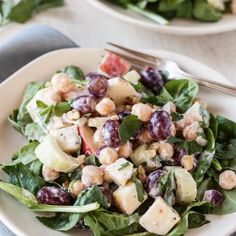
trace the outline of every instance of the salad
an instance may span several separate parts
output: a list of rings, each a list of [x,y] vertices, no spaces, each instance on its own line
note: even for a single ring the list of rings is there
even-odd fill
[[[193,19],[198,21],[209,22],[216,22],[221,19],[223,14],[227,13],[234,14],[236,13],[236,0],[175,0],[171,1],[163,0],[106,0],[106,1],[120,6],[124,8],[128,9],[162,25],[166,25],[169,24],[169,21],[175,18]]]
[[[168,80],[168,72],[147,66],[138,71],[132,69],[129,62],[112,53],[107,53],[99,64],[97,72],[91,72],[85,75],[81,68],[74,66],[67,66],[56,72],[48,82],[32,82],[26,87],[22,101],[18,109],[13,111],[9,119],[14,128],[25,136],[29,142],[12,155],[12,162],[1,165],[1,169],[8,175],[8,182],[0,181],[0,189],[14,197],[32,211],[50,213],[47,217],[37,216],[38,220],[46,226],[58,231],[81,230],[91,230],[95,236],[124,236],[183,235],[189,229],[200,227],[209,223],[206,214],[228,214],[236,211],[236,123],[222,116],[216,116],[208,111],[206,102],[196,97],[198,93],[198,84],[186,79]]]

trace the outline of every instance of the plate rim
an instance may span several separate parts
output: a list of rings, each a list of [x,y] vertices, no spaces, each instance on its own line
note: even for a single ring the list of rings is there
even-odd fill
[[[24,66],[9,77],[1,84],[0,85],[0,92],[9,83],[15,80],[20,74],[25,72],[27,70],[33,65],[39,63],[44,60],[45,60],[49,57],[52,57],[65,52],[72,53],[76,53],[76,51],[83,50],[94,50],[95,52],[104,50],[102,48],[94,47],[87,47],[85,48],[73,48],[56,50],[45,54],[37,58]],[[200,64],[209,70],[217,74],[217,78],[220,78],[225,82],[229,84],[233,84],[228,79],[221,74],[210,67],[205,65],[197,60],[193,59],[190,57],[180,54],[167,51],[163,50],[142,50],[146,52],[158,53],[162,53],[170,56],[171,57],[178,57],[181,59],[193,61]],[[0,219],[7,228],[14,233],[19,236],[30,236],[20,229],[17,224],[16,224],[7,217],[4,213],[4,212],[0,211]],[[0,204],[0,208],[1,210],[1,206]],[[235,228],[236,230],[236,225]]]
[[[174,35],[190,36],[193,35],[208,35],[222,33],[230,32],[236,30],[236,20],[234,24],[233,24],[221,26],[214,25],[214,23],[213,22],[211,27],[203,26],[194,27],[174,26],[170,26],[172,25],[166,26],[158,25],[157,23],[147,22],[143,21],[127,15],[121,13],[115,10],[99,0],[87,0],[87,2],[107,15],[109,15],[116,19],[117,19],[123,22],[127,22],[132,25],[134,25],[151,30],[165,34]]]

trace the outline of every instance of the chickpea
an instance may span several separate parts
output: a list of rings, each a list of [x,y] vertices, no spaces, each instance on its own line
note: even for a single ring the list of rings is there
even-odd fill
[[[115,150],[115,149],[108,147],[103,148],[100,152],[99,157],[99,159],[100,163],[104,165],[109,165],[115,162],[118,158],[118,154]]]
[[[150,120],[152,113],[152,108],[149,106],[145,104],[141,103],[139,103],[135,104],[132,108],[132,114],[138,116],[138,117],[141,121],[146,122]]]
[[[82,175],[81,179],[82,183],[85,187],[88,187],[94,185],[101,185],[103,182],[103,170],[96,166],[88,165],[89,166],[85,166],[82,170]]]
[[[183,131],[183,135],[186,140],[191,141],[195,140],[200,132],[201,130],[200,126],[198,122],[192,122],[192,124],[185,127]]]
[[[59,172],[56,171],[44,165],[43,164],[42,173],[44,180],[50,182],[56,180],[58,178],[59,178],[60,175]]]
[[[93,141],[96,145],[101,146],[105,145],[104,144],[104,142],[102,132],[102,128],[98,128],[95,132],[93,136]]]
[[[142,132],[138,137],[139,142],[144,144],[147,143],[148,143],[152,141],[152,139],[148,130],[146,129],[142,131]]]
[[[60,93],[56,91],[51,91],[50,95],[51,99],[55,102],[60,102],[62,99]]]
[[[120,146],[119,151],[118,153],[119,157],[127,158],[131,155],[132,151],[132,145],[128,140],[125,144],[121,145]]]
[[[67,74],[63,73],[57,73],[59,74],[55,74],[52,78],[51,82],[54,89],[54,90],[62,93],[66,93],[72,90],[74,86],[72,82],[70,80],[69,76]]]
[[[168,159],[172,158],[172,157],[174,153],[174,149],[172,145],[168,143],[162,142],[160,142],[159,151],[158,149],[160,157],[164,159]]]
[[[206,101],[205,101],[202,99],[197,99],[193,102],[198,103],[199,103],[202,108],[207,109],[207,105]]]
[[[194,157],[191,155],[184,155],[181,160],[181,164],[183,167],[185,169],[189,171],[193,169],[194,165]]]
[[[176,107],[174,103],[173,102],[169,102],[165,104],[162,108],[164,110],[168,113],[170,114],[174,112],[176,112]]]
[[[236,175],[234,171],[230,170],[225,170],[227,171],[222,172],[219,177],[219,184],[222,188],[226,190],[230,190],[234,188],[236,188]]]
[[[144,167],[141,165],[139,165],[137,171],[137,176],[139,180],[143,183],[145,183],[147,177],[145,171]]]
[[[111,114],[115,109],[115,103],[109,98],[103,98],[96,106],[95,108],[98,113],[104,116]]]
[[[72,195],[73,197],[77,197],[81,191],[85,188],[81,181],[80,180],[76,180],[76,181],[71,182],[69,186],[69,191]]]
[[[174,124],[172,124],[171,131],[171,136],[175,137],[176,135],[176,128]]]
[[[159,142],[156,142],[152,143],[149,147],[149,149],[155,150],[157,152],[158,151],[160,147],[160,143]]]

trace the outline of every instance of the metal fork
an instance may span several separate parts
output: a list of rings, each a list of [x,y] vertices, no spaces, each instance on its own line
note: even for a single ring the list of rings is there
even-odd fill
[[[105,49],[105,50],[116,54],[129,61],[134,69],[140,69],[147,65],[158,68],[160,70],[164,70],[168,72],[169,74],[169,79],[186,78],[194,81],[201,86],[218,91],[224,93],[234,96],[236,96],[236,87],[231,86],[216,82],[214,82],[201,78],[200,78],[185,71],[181,68],[179,67],[177,63],[173,61],[160,58],[141,52],[137,51],[112,43],[108,42],[107,44],[108,44],[113,47],[125,52],[125,54],[120,52],[114,51],[109,49]]]

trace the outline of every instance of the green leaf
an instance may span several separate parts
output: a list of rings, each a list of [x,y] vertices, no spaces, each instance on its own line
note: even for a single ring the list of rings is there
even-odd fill
[[[98,203],[93,203],[82,206],[60,206],[54,205],[38,204],[37,200],[33,194],[27,190],[17,186],[11,184],[5,183],[0,181],[0,189],[12,196],[28,208],[36,212],[58,212],[79,213],[85,213],[97,210],[100,206]]]
[[[134,115],[130,115],[126,117],[125,117],[121,124],[120,125],[118,130],[119,136],[121,140],[122,143],[124,144],[132,137],[136,135],[141,127],[142,123],[142,121],[138,119],[138,117]]]
[[[166,83],[164,87],[173,98],[174,99],[173,103],[174,102],[179,112],[184,112],[192,105],[193,101],[198,93],[199,87],[198,89],[198,85],[194,82],[186,79],[183,79],[179,80],[172,80]]]
[[[99,166],[100,164],[96,156],[95,155],[91,155],[86,157],[85,156],[84,164],[86,165],[90,165]]]
[[[38,206],[38,204],[37,200],[34,195],[30,192],[20,187],[0,181],[0,189],[7,193],[11,195],[17,200],[27,207],[30,208],[32,208]]]
[[[53,110],[53,115],[58,116],[60,116],[67,112],[71,110],[71,107],[69,103],[67,102],[60,102],[56,104]]]
[[[138,214],[136,214],[129,216],[121,214],[113,213],[113,214],[106,211],[98,210],[100,211],[96,211],[86,214],[84,218],[85,225],[89,226],[89,227],[93,232],[94,236],[117,236],[130,234],[135,233],[137,233],[139,228],[139,218]]]
[[[76,200],[75,205],[77,205],[82,206],[90,203],[97,202],[104,208],[108,208],[110,207],[110,203],[108,202],[106,197],[103,194],[99,187],[98,187],[94,185],[94,186],[89,187],[83,190],[79,195]]]
[[[20,22],[18,23],[23,23],[30,19],[32,15],[33,7],[33,1],[31,0],[7,0],[9,1],[4,1],[2,7],[2,11],[4,16],[11,21]]]
[[[13,166],[5,166],[3,167],[3,171],[7,173],[9,176],[9,180],[11,184],[21,187],[29,191],[34,194],[42,187],[45,185],[44,179],[37,175],[36,175],[26,166],[21,163],[19,163]]]
[[[208,128],[207,130],[206,128],[206,137],[208,141],[208,143],[205,149],[201,155],[201,156],[196,168],[192,174],[194,179],[198,186],[202,181],[203,181],[204,177],[211,165],[214,157],[215,151],[215,140],[213,132]]]
[[[29,123],[31,124],[27,124],[25,128],[25,132],[24,133],[28,140],[33,141],[40,141],[38,142],[42,141],[43,137],[47,136],[46,135],[46,131],[42,129],[42,128],[39,124],[35,123]]]
[[[22,164],[26,165],[38,159],[34,152],[39,143],[37,142],[31,142],[31,143],[24,145],[26,146],[21,147],[19,151],[14,154],[13,153],[12,160],[13,162],[9,165],[14,165],[20,163],[24,163]]]
[[[18,113],[19,111],[17,110],[13,110],[12,114],[8,117],[8,119],[12,126],[19,132],[23,134],[24,132],[24,128],[23,126],[19,124],[17,119]]]
[[[221,193],[223,193],[223,201],[213,209],[213,214],[223,215],[232,213],[236,212],[236,189],[230,190],[231,191],[224,190],[220,188]]]
[[[219,10],[215,8],[210,4],[209,4],[207,0],[194,0],[193,10],[193,14],[194,18],[195,18],[202,21],[211,22],[219,21],[221,19],[222,15],[222,14]]]
[[[57,216],[51,217],[37,217],[38,220],[43,224],[52,229],[60,231],[68,231],[74,228],[77,224],[81,217],[81,215],[79,214],[63,213],[59,213],[55,215]]]
[[[203,214],[196,212],[191,212],[188,217],[189,222],[187,223],[189,224],[188,227],[189,229],[198,228],[206,224],[210,223],[210,221],[206,220],[205,214],[204,216]]]
[[[190,141],[184,140],[180,138],[177,138],[172,136],[168,138],[167,142],[171,144],[175,144],[177,148],[178,147],[183,147],[189,155],[196,153],[202,152],[202,147],[195,142],[197,141]]]
[[[70,65],[72,66],[68,66],[61,69],[60,72],[62,72],[68,74],[71,80],[75,83],[86,82],[84,79],[85,79],[85,77],[84,73],[81,68],[80,68],[76,66]]]
[[[43,82],[33,82],[28,85],[27,85],[21,105],[20,105],[18,114],[17,119],[18,123],[23,124],[21,125],[25,127],[27,124],[32,123],[32,121],[30,117],[26,108],[26,107],[31,100],[39,90],[43,89],[45,87],[45,83]]]
[[[144,191],[143,186],[139,180],[134,176],[132,177],[132,181],[133,181],[135,185],[138,198],[138,201],[142,203],[144,200],[144,196],[145,192]]]

